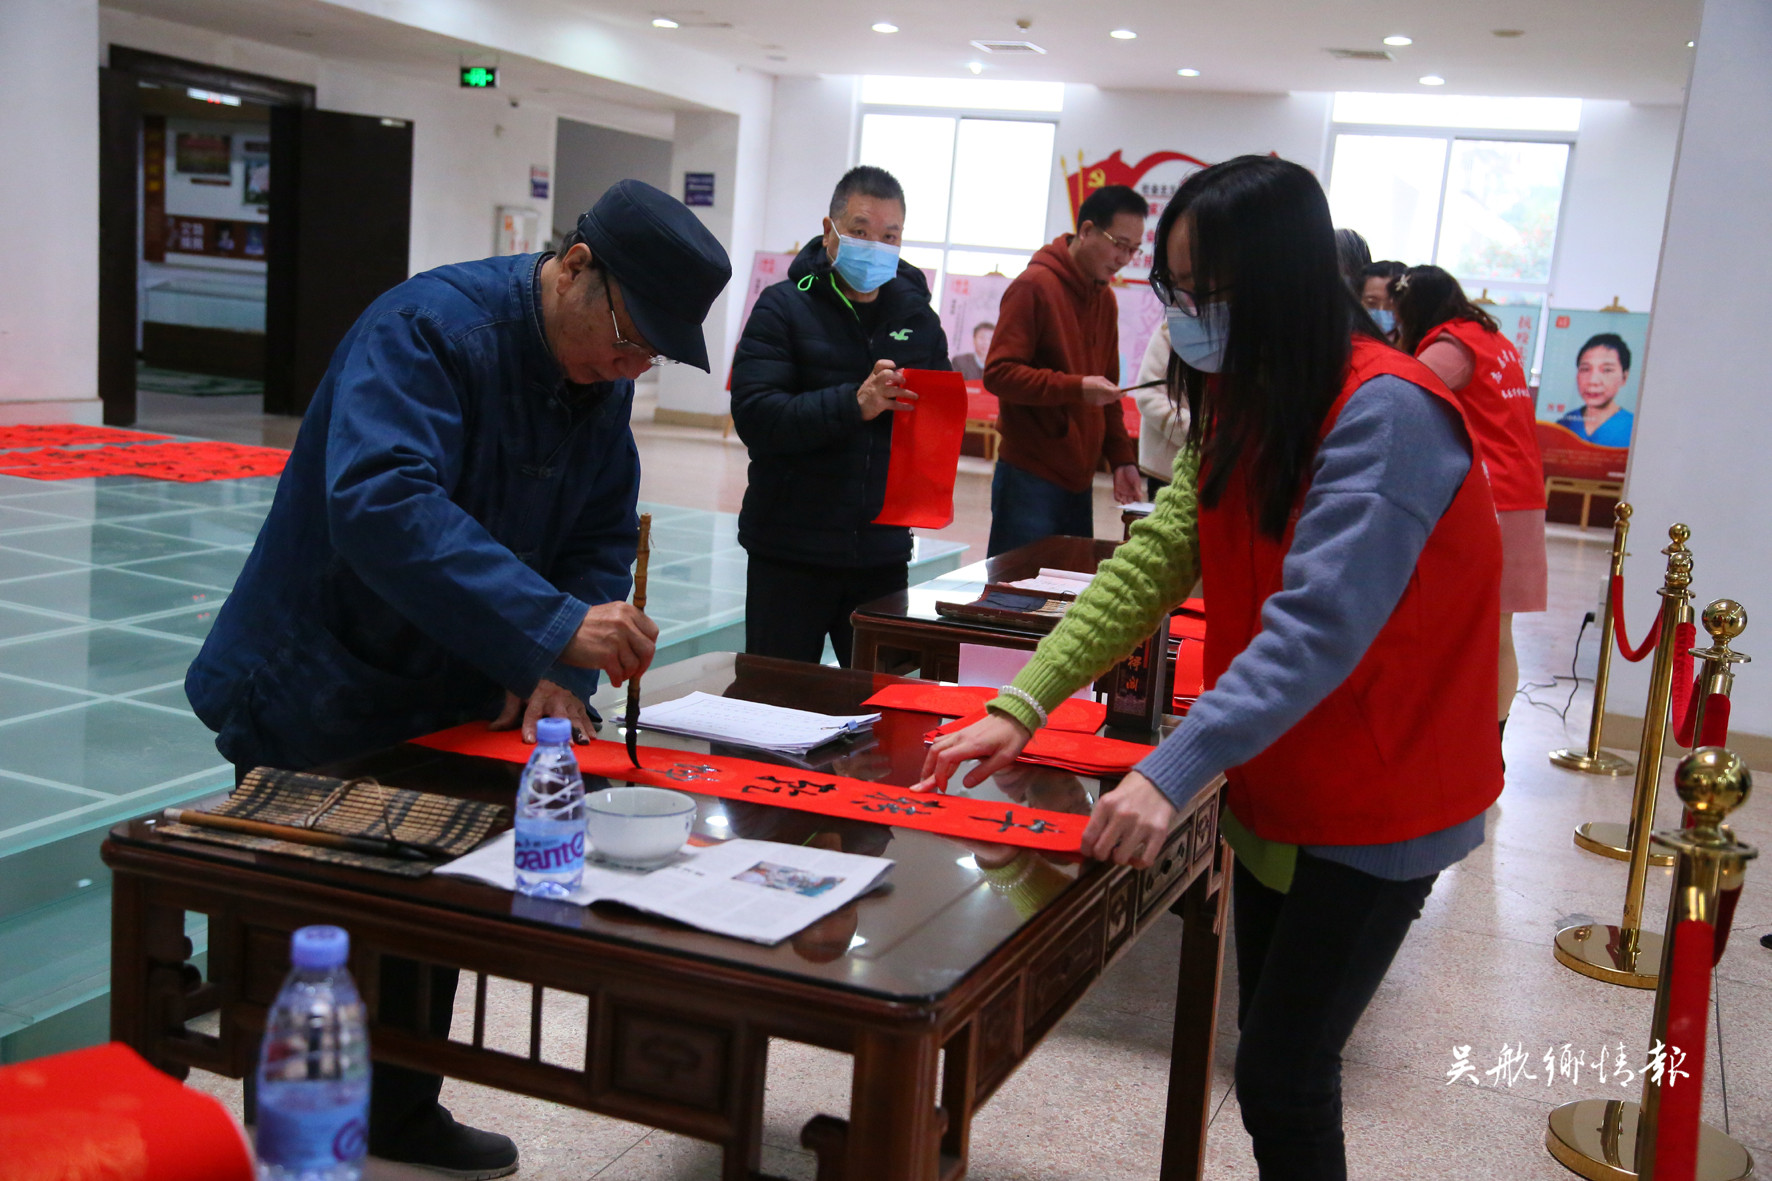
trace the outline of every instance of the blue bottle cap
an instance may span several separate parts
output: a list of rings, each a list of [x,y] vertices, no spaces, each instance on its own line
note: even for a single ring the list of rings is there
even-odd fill
[[[324,925],[302,927],[293,934],[291,944],[291,961],[294,966],[301,969],[324,970],[342,966],[348,958],[350,942],[348,932],[338,926]]]
[[[572,724],[568,719],[555,717],[545,717],[537,721],[536,731],[538,743],[551,744],[569,744],[572,738]]]

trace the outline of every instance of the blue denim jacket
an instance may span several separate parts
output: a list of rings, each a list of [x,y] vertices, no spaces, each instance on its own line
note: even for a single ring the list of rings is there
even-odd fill
[[[230,762],[300,768],[354,755],[496,711],[505,689],[526,696],[544,676],[588,697],[596,675],[555,662],[590,605],[625,599],[637,546],[638,457],[629,424],[633,383],[567,384],[542,332],[538,254],[446,266],[414,277],[375,300],[342,341],[309,407],[264,527],[186,680],[187,697]]]

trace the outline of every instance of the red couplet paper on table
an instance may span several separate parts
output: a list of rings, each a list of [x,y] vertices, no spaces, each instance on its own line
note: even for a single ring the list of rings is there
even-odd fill
[[[0,1067],[0,1174],[8,1178],[53,1178],[64,1181],[251,1181],[254,1169],[242,1131],[217,1100],[184,1086],[149,1065],[132,1050],[117,1042]]]
[[[884,505],[874,523],[932,529],[946,528],[954,520],[953,493],[967,410],[966,382],[955,372],[904,369],[905,388],[919,396],[912,410],[893,413],[893,432]]]
[[[916,793],[902,787],[720,755],[641,746],[643,768],[634,768],[622,743],[597,740],[572,748],[584,774],[849,819],[917,829],[973,841],[1064,853],[1077,853],[1089,817],[943,793]],[[474,722],[412,740],[416,745],[463,754],[525,764],[533,750],[515,731],[490,731],[485,722]]]

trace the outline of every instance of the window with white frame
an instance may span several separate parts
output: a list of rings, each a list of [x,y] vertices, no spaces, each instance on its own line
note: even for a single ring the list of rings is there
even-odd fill
[[[1018,274],[1044,242],[1057,124],[1050,118],[1015,118],[1015,114],[1056,112],[1062,104],[1062,87],[1033,91],[1025,84],[1015,93],[978,90],[930,92],[926,87],[894,85],[919,80],[864,78],[858,163],[884,167],[900,181],[906,192],[906,219],[901,255],[906,261],[937,273],[936,292],[946,274]],[[925,106],[931,98],[964,103],[971,111],[906,111],[905,107]],[[987,80],[955,80],[978,88],[993,85]]]
[[[1412,266],[1432,261],[1458,277],[1465,286],[1544,292],[1549,286],[1565,180],[1580,113],[1580,100],[1339,94],[1334,109],[1336,125],[1330,171],[1329,196],[1336,225],[1353,228],[1367,238],[1374,259],[1395,259]]]

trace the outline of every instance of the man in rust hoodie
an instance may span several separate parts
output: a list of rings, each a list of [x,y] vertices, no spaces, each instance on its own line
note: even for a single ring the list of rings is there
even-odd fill
[[[1143,495],[1134,442],[1126,431],[1118,386],[1117,302],[1107,284],[1132,258],[1143,240],[1147,202],[1126,186],[1106,186],[1089,195],[1078,210],[1078,229],[1043,247],[1004,293],[984,375],[984,387],[999,398],[1000,451],[992,483],[992,525],[987,551],[992,556],[1054,534],[1093,536],[1093,477],[1104,457],[1113,473],[1116,501],[1129,504]]]

